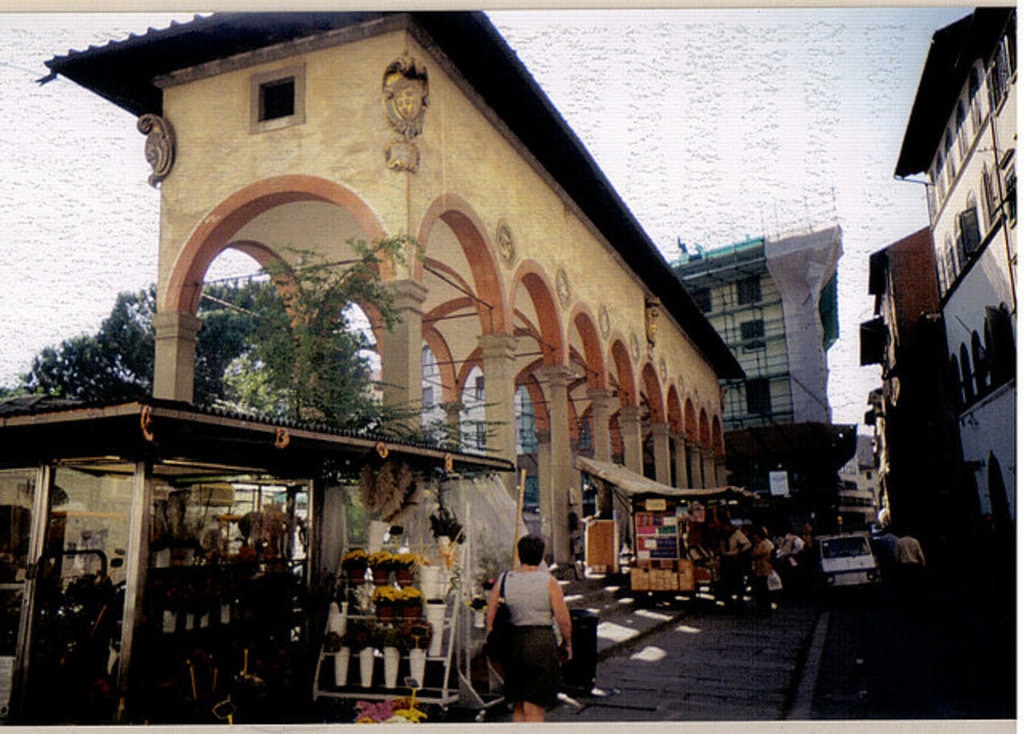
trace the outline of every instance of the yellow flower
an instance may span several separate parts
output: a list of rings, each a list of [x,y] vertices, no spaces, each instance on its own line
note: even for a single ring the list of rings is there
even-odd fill
[[[389,551],[381,550],[373,553],[369,556],[369,564],[372,566],[382,566],[391,562],[394,556]]]
[[[395,709],[394,714],[407,720],[412,723],[417,723],[422,720],[427,718],[426,713],[414,708],[408,708],[404,709]]]
[[[389,585],[383,585],[376,588],[373,595],[373,599],[376,603],[382,600],[396,602],[399,598],[400,591],[394,587]]]

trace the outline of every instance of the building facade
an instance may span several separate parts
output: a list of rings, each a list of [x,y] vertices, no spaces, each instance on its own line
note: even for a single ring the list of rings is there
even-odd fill
[[[941,316],[947,346],[944,361],[953,390],[952,399],[962,453],[964,490],[975,498],[976,512],[992,518],[1003,534],[1010,535],[1015,517],[1016,459],[1015,446],[1017,259],[1016,234],[1016,12],[1014,8],[982,8],[935,33],[914,100],[896,168],[895,175],[926,185],[930,224],[934,246]]]
[[[757,238],[705,252],[683,253],[673,268],[741,365],[746,379],[723,383],[724,408],[723,419],[726,430],[802,422],[831,422],[827,391],[828,372],[827,351],[838,337],[837,265],[842,253],[842,231],[836,227],[814,232],[777,238]]]
[[[544,531],[558,560],[568,554],[568,494],[581,483],[572,458],[582,444],[597,459],[617,457],[629,468],[669,484],[688,476],[716,485],[715,460],[724,450],[718,380],[742,376],[741,369],[579,141],[483,13],[222,13],[50,60],[48,67],[137,115],[161,198],[155,397],[191,402],[198,301],[206,272],[218,254],[231,247],[264,264],[280,259],[297,266],[295,249],[310,250],[336,263],[351,257],[349,242],[407,235],[416,241],[403,262],[384,262],[381,273],[392,289],[402,322],[389,332],[371,318],[380,359],[385,402],[398,406],[423,406],[425,413],[458,424],[466,447],[517,462],[517,450],[530,451]],[[524,441],[516,427],[534,433]]]
[[[870,257],[869,292],[875,297],[874,318],[861,325],[861,365],[880,364],[883,387],[872,395],[864,422],[874,427],[880,486],[880,508],[897,531],[924,537],[931,547],[938,548],[951,542],[963,518],[973,514],[962,490],[960,452],[952,385],[948,371],[946,334],[941,314],[936,255],[930,229],[925,228],[876,252]]]

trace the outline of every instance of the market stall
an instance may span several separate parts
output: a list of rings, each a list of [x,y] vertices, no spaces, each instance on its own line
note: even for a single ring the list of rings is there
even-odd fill
[[[330,590],[344,540],[337,523],[351,531],[366,520],[332,499],[359,483],[361,473],[402,475],[402,504],[417,516],[414,500],[432,477],[511,470],[509,462],[396,443],[309,425],[264,421],[162,401],[75,407],[28,400],[0,404],[0,507],[8,521],[0,525],[0,569],[7,631],[0,643],[0,719],[20,724],[292,722],[306,720],[311,679],[322,640]]]
[[[752,496],[744,490],[733,486],[695,489],[673,487],[662,484],[615,464],[576,456],[576,467],[594,480],[605,483],[610,489],[621,512],[621,524],[616,523],[614,535],[629,538],[627,553],[616,548],[614,555],[628,559],[630,587],[634,593],[659,594],[669,597],[681,594],[712,593],[719,577],[716,529],[727,520],[726,511]],[[608,557],[608,548],[602,554]]]

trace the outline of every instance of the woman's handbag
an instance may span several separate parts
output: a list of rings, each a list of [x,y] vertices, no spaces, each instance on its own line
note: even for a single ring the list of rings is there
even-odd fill
[[[491,629],[487,636],[485,647],[485,652],[490,659],[497,661],[503,661],[507,656],[510,643],[512,626],[511,621],[511,613],[505,599],[505,583],[507,574],[503,573],[497,607],[495,612]]]
[[[780,591],[783,587],[782,581],[777,571],[773,570],[767,578],[767,587],[770,592],[775,592]]]

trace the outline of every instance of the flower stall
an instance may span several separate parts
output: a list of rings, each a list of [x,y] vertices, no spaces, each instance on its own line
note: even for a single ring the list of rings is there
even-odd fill
[[[321,673],[322,654],[347,649],[353,662],[347,685],[359,677],[355,661],[362,657],[385,686],[383,648],[399,650],[398,685],[403,684],[414,649],[425,653],[430,680],[433,634],[448,635],[448,616],[427,633],[429,598],[421,591],[419,560],[399,546],[369,548],[366,535],[354,542],[370,514],[338,503],[349,487],[359,487],[361,474],[374,474],[374,491],[387,486],[401,488],[400,507],[419,492],[423,477],[449,469],[466,472],[511,470],[508,462],[398,444],[384,446],[392,467],[385,472],[380,439],[354,436],[317,426],[266,421],[159,400],[87,406],[35,398],[0,403],[0,567],[5,625],[0,642],[0,721],[23,725],[135,723],[139,724],[296,723],[308,720],[312,677]],[[373,609],[372,555],[387,550],[376,564],[386,571],[395,613],[391,621],[357,617],[356,611]],[[337,588],[363,589],[352,598],[332,599]]]

